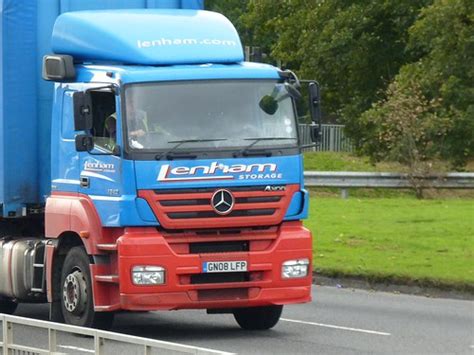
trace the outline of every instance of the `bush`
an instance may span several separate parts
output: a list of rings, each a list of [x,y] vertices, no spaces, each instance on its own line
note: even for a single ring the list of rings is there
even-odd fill
[[[395,160],[408,167],[409,176],[416,193],[420,198],[425,187],[423,178],[432,173],[433,161],[439,158],[443,149],[447,134],[453,126],[453,117],[443,113],[440,109],[441,105],[440,100],[426,98],[415,81],[411,80],[402,85],[396,81],[388,87],[386,99],[374,105],[372,109],[363,114],[360,121],[365,128],[366,139],[362,142],[361,149],[375,161],[384,160]]]

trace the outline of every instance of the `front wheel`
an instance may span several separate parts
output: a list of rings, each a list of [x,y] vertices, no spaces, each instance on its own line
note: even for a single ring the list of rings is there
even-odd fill
[[[272,306],[242,308],[234,310],[233,314],[235,319],[242,329],[251,330],[266,330],[271,328],[275,326],[278,322],[280,318],[282,312],[283,306],[279,305],[274,305]]]
[[[61,287],[60,291],[61,295],[61,311],[64,319],[67,324],[104,329],[108,329],[112,326],[114,314],[109,312],[95,312],[94,309],[91,278],[89,267],[89,259],[83,247],[73,247],[68,253],[65,259],[63,267],[61,271]]]
[[[0,313],[9,314],[13,314],[16,310],[17,309],[18,303],[10,299],[6,298],[1,298],[0,296]]]

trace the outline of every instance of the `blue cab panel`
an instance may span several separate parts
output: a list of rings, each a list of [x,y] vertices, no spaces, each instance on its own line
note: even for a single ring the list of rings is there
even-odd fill
[[[41,80],[41,64],[43,56],[52,52],[51,43],[51,35],[56,18],[61,14],[67,12],[88,10],[127,9],[147,8],[152,9],[203,9],[203,0],[28,0],[0,0],[0,176],[0,217],[13,217],[20,216],[28,205],[43,204],[50,191],[51,186],[50,175],[51,124],[52,110],[53,83]]]
[[[55,115],[63,119],[62,125],[58,120],[53,121],[53,131],[60,132],[60,139],[53,141],[52,176],[52,191],[77,192],[88,194],[93,201],[103,226],[110,227],[139,226],[155,226],[160,224],[146,201],[136,197],[137,190],[180,188],[249,186],[262,185],[303,184],[303,168],[301,155],[248,158],[203,159],[186,161],[182,160],[164,162],[156,161],[135,161],[119,158],[111,155],[97,156],[85,154],[80,158],[74,148],[74,139],[75,133],[72,120],[72,92],[85,90],[91,87],[93,82],[121,84],[125,85],[138,82],[183,81],[223,79],[235,80],[246,79],[260,79],[279,80],[279,69],[266,64],[241,62],[234,64],[184,65],[168,66],[138,66],[85,64],[76,66],[76,83],[57,84],[55,110]],[[284,220],[299,220],[307,217],[308,194],[303,190],[294,194]],[[181,166],[196,170],[198,179],[185,180],[175,179],[181,176],[173,176],[172,170]],[[90,176],[91,186],[81,191],[79,184],[80,176]],[[215,172],[214,177],[209,180],[205,178],[206,165]],[[235,173],[229,175],[217,165],[232,166]],[[118,136],[122,135],[122,122],[118,119],[117,126]],[[246,172],[236,173],[237,165],[249,168]],[[122,108],[117,100],[117,110],[120,117]],[[111,189],[120,192],[112,196],[108,194]]]
[[[52,34],[52,48],[55,53],[66,53],[72,55],[76,60],[100,62],[146,65],[167,65],[217,63],[233,63],[243,61],[244,57],[240,39],[234,27],[227,18],[220,14],[206,11],[183,10],[105,10],[103,11],[86,11],[67,13],[58,17]]]

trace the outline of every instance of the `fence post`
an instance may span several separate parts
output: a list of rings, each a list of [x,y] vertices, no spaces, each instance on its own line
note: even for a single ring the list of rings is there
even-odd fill
[[[52,353],[53,353],[57,351],[57,335],[56,330],[50,328],[49,330],[48,328],[48,334],[49,348],[49,352]]]
[[[348,199],[349,195],[349,192],[347,188],[342,188],[341,191],[341,198],[344,199]]]
[[[12,339],[12,327],[11,323],[7,321],[5,316],[3,316],[3,321],[2,319],[3,327],[3,354],[7,355],[10,353],[9,350],[9,346]]]
[[[95,353],[96,355],[100,355],[102,353],[103,347],[104,342],[99,333],[96,332],[95,336],[94,337],[94,347]]]
[[[336,138],[337,137],[334,137],[335,130],[334,127],[331,127],[329,133],[330,131],[329,138],[329,150],[332,152],[334,152],[334,145]]]

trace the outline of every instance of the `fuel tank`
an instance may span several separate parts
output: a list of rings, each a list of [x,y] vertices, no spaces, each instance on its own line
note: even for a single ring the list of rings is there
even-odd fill
[[[34,286],[39,281],[41,285],[43,280],[35,280],[35,268],[39,268],[43,269],[44,245],[44,241],[38,238],[25,239],[0,240],[0,296],[27,301],[39,300],[37,299],[43,297],[41,289],[35,289]],[[40,279],[44,278],[41,274]]]

